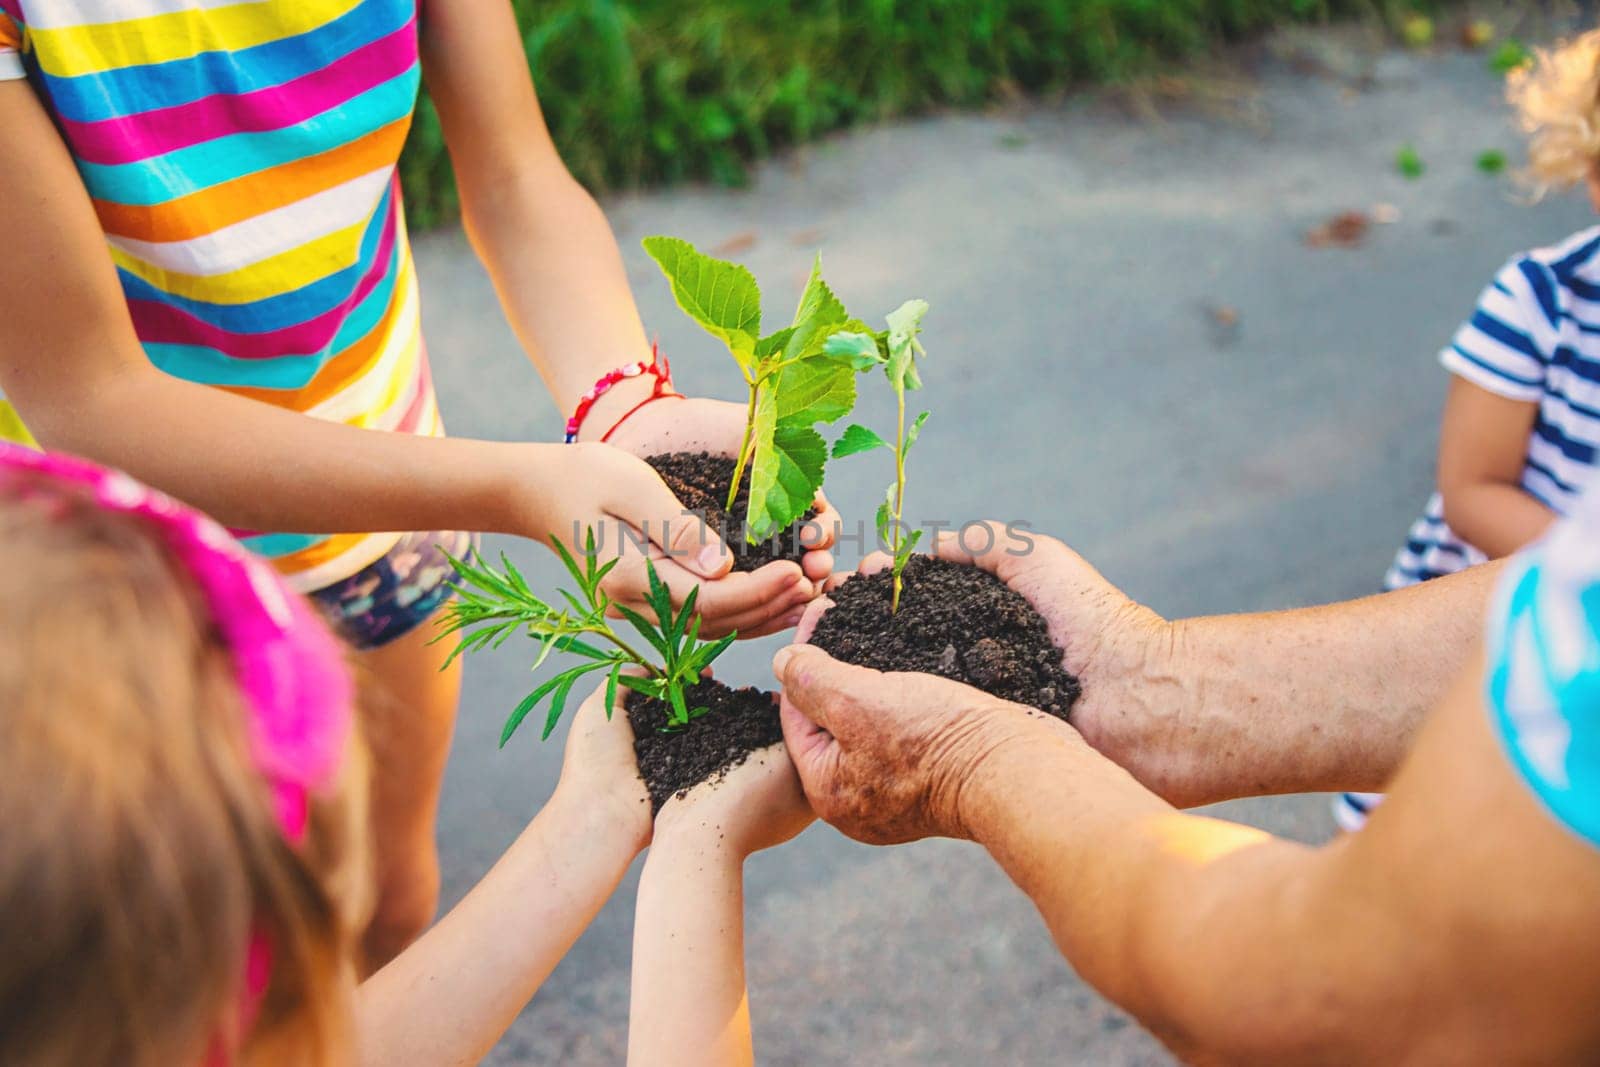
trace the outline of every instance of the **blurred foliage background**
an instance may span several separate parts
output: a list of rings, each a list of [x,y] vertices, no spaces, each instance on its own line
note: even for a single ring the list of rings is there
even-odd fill
[[[1410,0],[513,0],[545,114],[557,144],[575,176],[595,191],[694,178],[734,185],[744,182],[748,164],[779,149],[853,124],[946,107],[972,107],[1001,97],[1123,78],[1277,23],[1359,15],[1395,22],[1432,4]],[[424,97],[400,167],[412,224],[429,226],[456,216],[458,201],[436,114]]]

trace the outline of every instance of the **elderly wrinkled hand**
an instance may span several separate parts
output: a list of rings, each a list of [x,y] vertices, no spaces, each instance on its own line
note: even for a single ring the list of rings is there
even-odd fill
[[[962,791],[991,755],[1026,736],[1044,714],[1001,701],[976,689],[928,674],[886,673],[840,663],[814,646],[792,645],[778,651],[773,670],[782,684],[782,722],[785,740],[809,800],[817,815],[851,837],[870,844],[895,844],[933,836],[970,838]]]

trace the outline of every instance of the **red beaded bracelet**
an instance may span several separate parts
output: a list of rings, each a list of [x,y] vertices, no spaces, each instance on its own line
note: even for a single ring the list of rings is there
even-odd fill
[[[622,415],[601,438],[603,443],[629,418],[646,405],[664,397],[682,397],[673,390],[669,362],[661,355],[658,345],[653,343],[651,363],[637,362],[629,363],[608,373],[598,380],[592,388],[582,396],[574,413],[566,423],[565,443],[574,443],[586,418],[597,401],[619,382],[646,374],[654,376],[657,380],[651,395]]]

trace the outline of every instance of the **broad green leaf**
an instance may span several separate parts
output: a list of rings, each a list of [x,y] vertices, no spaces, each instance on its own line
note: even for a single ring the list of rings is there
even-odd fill
[[[747,535],[751,543],[758,543],[786,529],[811,508],[821,484],[829,449],[821,435],[809,426],[785,424],[763,426],[758,410],[758,443],[752,466],[752,483]],[[773,408],[767,407],[769,418]]]
[[[754,354],[758,361],[764,362],[774,356],[781,354],[785,349],[796,330],[792,325],[758,340],[754,350]]]
[[[812,426],[818,423],[832,423],[844,417],[853,409],[856,400],[855,369],[847,363],[818,358],[811,358],[789,366],[780,373],[777,390],[767,390],[758,402],[774,406],[776,423]]]
[[[886,362],[878,343],[877,338],[870,333],[862,332],[840,331],[829,336],[822,346],[822,354],[829,358],[847,361],[856,371],[863,371]]]
[[[845,307],[824,281],[821,274],[821,259],[818,255],[794,316],[792,333],[784,349],[785,359],[802,359],[819,353],[829,335],[847,325],[850,319]]]
[[[837,459],[881,448],[893,448],[890,444],[874,431],[858,424],[851,424],[834,444],[832,450],[832,458]]]
[[[760,289],[752,273],[743,266],[704,255],[686,241],[666,236],[652,236],[644,239],[643,246],[668,278],[678,305],[706,330],[723,341],[747,373],[755,369],[755,352],[761,322]]]

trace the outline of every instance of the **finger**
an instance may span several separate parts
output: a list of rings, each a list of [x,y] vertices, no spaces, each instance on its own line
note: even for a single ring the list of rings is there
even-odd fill
[[[863,704],[873,702],[872,692],[882,685],[885,676],[876,671],[841,663],[814,646],[792,644],[778,650],[773,661],[773,670],[782,687],[781,700],[792,705],[809,720],[848,745],[852,737],[858,735],[857,723]]]
[[[836,604],[833,600],[825,596],[814,601],[807,607],[798,623],[798,627],[793,644],[808,644],[815,631],[816,627],[822,616]]]
[[[837,764],[839,755],[837,744],[830,735],[789,701],[782,700],[780,706],[780,719],[786,748],[809,801],[821,795]]]
[[[1020,539],[1013,534],[1007,525],[993,520],[969,523],[957,530],[937,530],[931,550],[933,555],[950,562],[976,566],[1003,579],[1002,565],[1019,558],[1019,552],[1025,552],[1034,538]]]
[[[800,530],[800,543],[807,548],[813,550],[830,550],[836,542],[841,519],[840,515],[832,506],[824,495],[819,492],[815,501],[816,514],[802,524]]]
[[[808,601],[797,604],[787,604],[777,611],[761,609],[743,616],[717,621],[716,626],[722,632],[738,632],[740,639],[752,639],[786,631],[797,625],[803,616]]]
[[[624,469],[628,472],[612,489],[606,510],[612,517],[628,526],[685,570],[703,579],[718,579],[732,571],[733,557],[717,532],[695,513],[688,511],[653,468],[635,457],[628,456],[631,461]]]
[[[831,552],[823,549],[813,549],[807,551],[801,561],[801,567],[806,576],[814,583],[823,583],[831,576],[836,562]]]
[[[823,584],[823,594],[830,594],[835,591],[848,581],[853,575],[849,573],[833,573]]]
[[[766,609],[770,617],[810,597],[810,586],[797,564],[782,560],[750,573],[733,573],[710,583],[679,566],[678,561],[651,553],[658,576],[667,587],[675,604],[681,605],[692,591],[698,587],[697,612],[708,623]],[[644,560],[635,554],[625,558],[608,579],[607,586],[616,598],[636,610],[644,605],[643,597],[647,584]]]
[[[798,607],[790,610],[787,614],[764,621],[748,624],[742,628],[738,629],[741,639],[752,639],[786,632],[794,629],[804,617],[805,607]]]
[[[891,567],[894,559],[887,553],[878,551],[870,554],[864,558],[858,566],[858,572],[864,576],[871,576]]]

